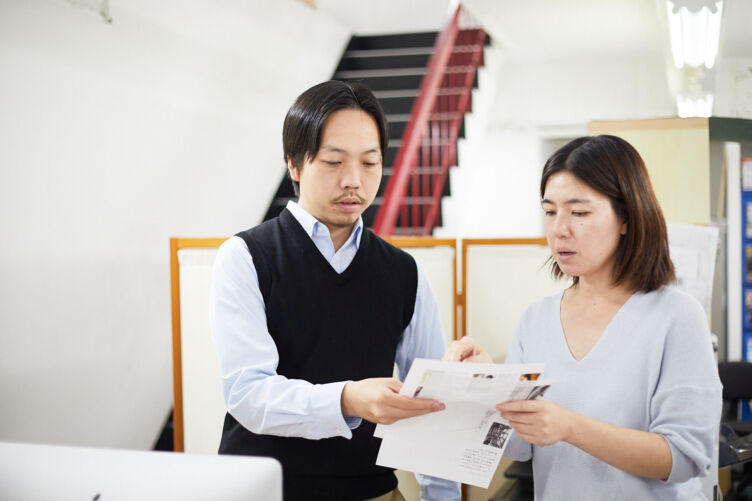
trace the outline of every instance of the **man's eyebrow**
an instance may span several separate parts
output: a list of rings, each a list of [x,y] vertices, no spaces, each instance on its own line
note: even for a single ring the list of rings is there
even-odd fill
[[[337,153],[348,153],[348,151],[342,148],[332,145],[322,145],[321,148],[323,150],[329,151]],[[380,153],[380,147],[375,146],[371,148],[361,153],[361,154]]]
[[[574,198],[568,200],[563,203],[563,205],[571,204],[584,203],[591,203],[591,200],[589,199]],[[548,199],[543,199],[541,200],[541,204],[547,204],[545,203],[554,204],[554,202]]]

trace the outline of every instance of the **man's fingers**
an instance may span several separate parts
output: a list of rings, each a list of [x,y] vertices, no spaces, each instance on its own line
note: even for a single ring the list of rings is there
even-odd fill
[[[443,409],[443,403],[437,408],[408,409],[394,407],[389,409],[388,415],[396,420],[401,419],[409,418],[432,413]]]
[[[391,389],[394,393],[399,393],[399,390],[400,392],[402,386],[402,382],[397,379],[393,378],[385,378],[385,383],[387,387]]]
[[[423,415],[442,410],[446,407],[441,403],[435,400],[415,398],[396,394],[382,396],[378,405],[373,410],[373,417],[375,422],[386,424],[390,424],[398,420]]]
[[[425,410],[429,412],[443,409],[444,405],[438,401],[433,399],[426,399],[410,397],[403,395],[396,394],[389,397],[388,401],[384,402],[391,407],[407,411],[414,411]]]

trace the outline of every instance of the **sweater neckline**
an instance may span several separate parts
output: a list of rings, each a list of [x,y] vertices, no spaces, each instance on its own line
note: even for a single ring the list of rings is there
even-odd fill
[[[344,282],[361,267],[364,252],[369,243],[370,237],[368,230],[364,227],[361,231],[361,240],[353,259],[347,267],[339,274],[324,256],[302,226],[286,207],[280,215],[286,222],[288,226],[293,228],[292,231],[295,232],[295,238],[304,240],[302,244],[306,250],[305,254],[316,254],[312,261],[315,265],[323,268],[323,273],[329,278],[339,282]]]
[[[562,322],[561,311],[563,296],[566,289],[555,296],[554,306],[556,307],[557,329],[557,335],[561,349],[565,351],[567,359],[574,364],[584,364],[589,360],[597,356],[598,351],[602,350],[601,345],[607,343],[610,332],[613,331],[615,323],[619,322],[620,317],[624,316],[631,306],[630,305],[638,294],[634,292],[621,306],[611,318],[589,351],[580,359],[575,358],[568,344]]]

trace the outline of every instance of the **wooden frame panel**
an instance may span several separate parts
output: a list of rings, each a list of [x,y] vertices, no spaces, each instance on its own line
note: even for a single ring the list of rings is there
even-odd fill
[[[183,379],[180,292],[180,270],[178,258],[178,251],[182,249],[216,249],[228,238],[170,238],[170,270],[171,292],[172,337],[173,373],[173,390],[174,398],[173,419],[174,433],[173,431],[174,447],[175,452],[184,452],[185,448],[183,396]],[[458,309],[457,282],[457,241],[453,239],[439,239],[428,237],[394,237],[384,239],[396,247],[405,248],[451,247],[456,250],[453,262],[453,282],[455,291],[453,308],[454,314],[454,337],[458,335],[457,327],[458,323],[457,313]]]
[[[180,294],[178,251],[184,248],[201,248],[205,249],[218,248],[227,238],[170,238],[170,269],[171,291],[172,337],[173,371],[173,390],[174,396],[173,419],[173,432],[174,448],[175,452],[184,452],[183,406],[182,375],[182,358]]]
[[[467,253],[469,246],[486,245],[539,245],[544,246],[548,245],[545,237],[537,238],[500,238],[496,239],[490,238],[463,239],[461,245],[462,281],[462,289],[458,293],[459,297],[458,302],[462,312],[462,335],[466,335],[467,329],[467,272],[468,266]]]
[[[457,272],[457,246],[458,240],[445,238],[421,237],[381,237],[386,241],[399,248],[419,248],[442,247],[451,247],[455,249],[455,256],[453,262],[453,283],[455,292],[454,297],[454,313],[453,317],[454,323],[454,340],[459,339],[459,333],[458,329],[459,321],[458,319],[460,302],[460,298],[458,293]]]

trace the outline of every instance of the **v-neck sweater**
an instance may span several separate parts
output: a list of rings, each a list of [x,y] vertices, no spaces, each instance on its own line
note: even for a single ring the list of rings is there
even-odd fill
[[[635,476],[615,468],[564,442],[543,447],[531,446],[515,435],[510,441],[506,456],[519,460],[533,459],[535,500],[588,500],[593,499],[688,500],[703,499],[700,478],[710,471],[714,448],[718,446],[717,436],[721,409],[721,388],[704,310],[695,299],[676,288],[665,287],[649,293],[635,293],[623,304],[588,353],[578,361],[572,356],[562,327],[560,309],[563,292],[540,300],[529,307],[520,320],[507,356],[506,363],[546,363],[541,377],[554,382],[544,398],[575,412],[613,425],[661,434],[669,445],[672,457],[671,473],[666,481]]]
[[[293,215],[285,208],[279,217],[236,235],[245,241],[257,272],[259,287],[264,302],[268,331],[278,349],[279,361],[276,373],[289,379],[301,379],[314,384],[392,376],[398,342],[413,316],[417,287],[417,269],[414,259],[405,252],[386,243],[368,230],[363,231],[357,252],[348,267],[339,274],[327,261]],[[221,453],[271,456],[277,458],[283,466],[285,499],[328,499],[357,500],[375,497],[394,488],[397,482],[392,470],[374,465],[381,441],[373,437],[374,424],[365,421],[353,431],[351,441],[340,437],[311,440],[297,437],[256,434],[245,428],[229,412],[226,416],[220,449]]]

